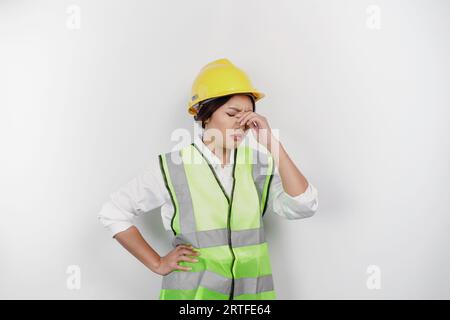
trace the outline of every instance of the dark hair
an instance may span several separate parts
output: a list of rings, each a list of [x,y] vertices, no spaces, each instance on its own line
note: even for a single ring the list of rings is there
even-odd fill
[[[202,123],[202,128],[205,128],[205,124],[204,122],[209,119],[216,110],[227,102],[232,96],[236,95],[238,94],[231,94],[229,95],[222,96],[211,100],[204,103],[200,102],[199,110],[198,113],[193,117],[197,121],[201,121]],[[255,100],[253,96],[248,94],[245,94],[250,97],[252,103],[253,113],[255,110]]]

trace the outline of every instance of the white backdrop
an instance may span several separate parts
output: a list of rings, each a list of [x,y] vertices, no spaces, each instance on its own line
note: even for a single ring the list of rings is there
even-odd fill
[[[162,280],[121,247],[95,218],[109,194],[138,174],[158,153],[172,149],[171,132],[177,128],[192,129],[192,121],[185,109],[192,81],[203,64],[225,56],[249,73],[255,86],[268,95],[257,104],[257,111],[267,117],[272,128],[280,130],[280,138],[291,158],[319,191],[319,209],[312,218],[290,221],[274,215],[265,218],[277,294],[279,299],[431,299],[450,298],[450,235],[450,154],[450,62],[450,1],[360,0],[260,1],[134,1],[126,0],[22,1],[0,0],[0,298],[115,299],[157,299]],[[158,209],[135,221],[147,240],[161,255],[169,250]]]

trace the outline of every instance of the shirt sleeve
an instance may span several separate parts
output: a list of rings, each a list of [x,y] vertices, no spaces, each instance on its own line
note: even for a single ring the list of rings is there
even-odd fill
[[[318,192],[314,185],[308,181],[308,187],[303,193],[296,196],[292,196],[285,192],[283,188],[281,178],[277,167],[275,167],[274,173],[272,179],[271,185],[269,189],[269,194],[267,206],[267,211],[272,211],[276,214],[290,220],[306,218],[311,217],[318,210]]]
[[[121,186],[120,188],[109,195],[109,199],[104,203],[97,217],[106,229],[110,231],[113,238],[118,233],[125,230],[134,225],[134,219],[139,216],[163,205],[165,202],[164,190],[162,186],[163,182],[162,177],[158,170],[157,161],[150,165],[127,183]]]

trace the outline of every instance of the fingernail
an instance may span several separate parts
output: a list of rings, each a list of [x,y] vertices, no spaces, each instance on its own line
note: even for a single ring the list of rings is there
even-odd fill
[[[198,262],[199,260],[198,259],[194,259],[194,262]]]

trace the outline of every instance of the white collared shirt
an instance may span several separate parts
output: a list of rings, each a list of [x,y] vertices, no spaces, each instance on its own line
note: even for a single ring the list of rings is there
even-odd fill
[[[165,186],[164,180],[159,165],[158,159],[154,159],[153,165],[146,169],[137,176],[114,192],[110,194],[109,199],[103,205],[97,216],[103,225],[114,235],[134,225],[134,218],[160,207],[163,224],[166,230],[171,230],[171,222],[174,210],[170,195]],[[308,180],[308,186],[305,192],[294,197],[284,191],[277,167],[276,165],[270,187],[265,216],[271,212],[288,219],[298,219],[310,217],[315,213],[318,207],[318,191]],[[228,195],[230,195],[233,181],[232,174],[235,148],[231,150],[229,163],[222,168],[221,160],[202,142],[201,135],[195,135],[193,141],[210,163]]]

